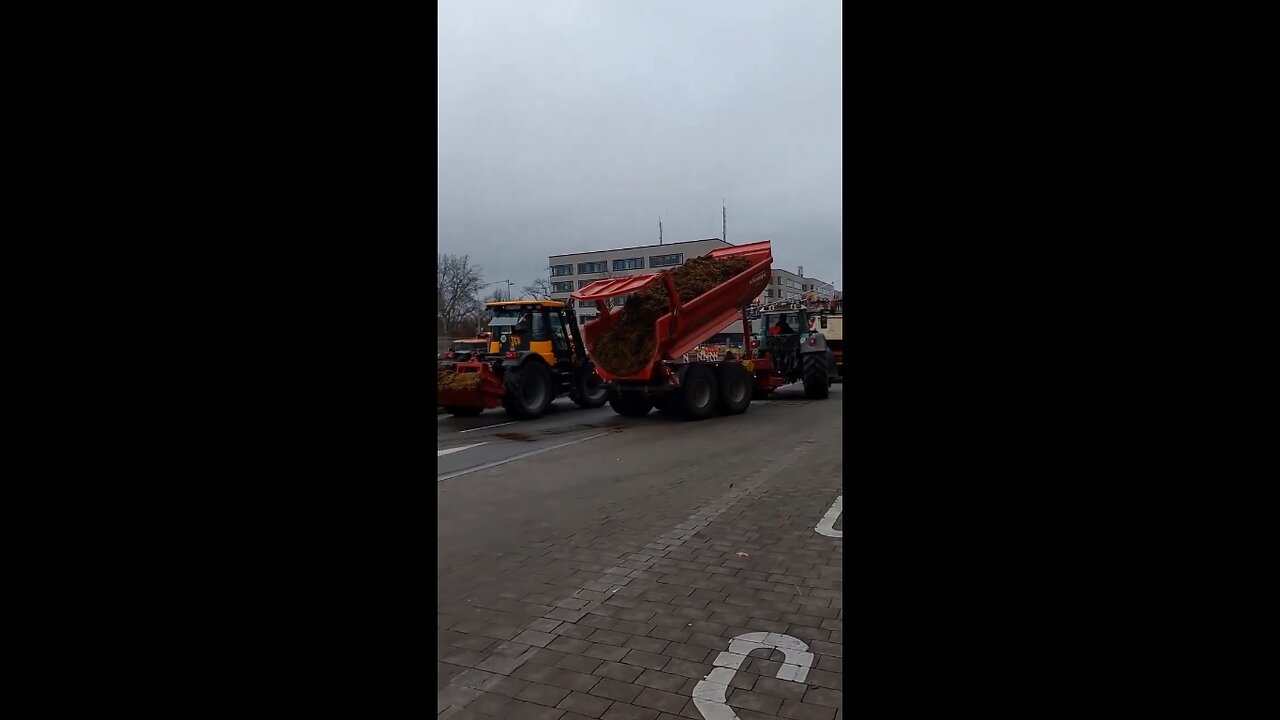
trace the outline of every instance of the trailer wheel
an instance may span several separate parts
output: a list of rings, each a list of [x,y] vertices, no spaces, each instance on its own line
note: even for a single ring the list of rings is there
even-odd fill
[[[805,397],[811,399],[823,399],[828,397],[829,387],[828,381],[829,377],[825,357],[816,353],[809,353],[802,356],[802,376],[805,393]]]
[[[719,394],[715,374],[708,365],[694,364],[685,372],[680,389],[673,392],[667,403],[677,405],[681,418],[688,420],[702,420],[715,414]]]
[[[503,405],[513,419],[534,419],[543,415],[552,400],[553,394],[550,371],[543,363],[535,361],[528,361],[522,367],[508,369],[503,376],[503,383],[506,391],[502,399]]]
[[[481,414],[485,408],[481,407],[449,406],[444,406],[445,411],[455,417],[472,417]]]
[[[751,401],[753,393],[752,380],[751,376],[742,365],[735,363],[727,363],[719,367],[719,379],[720,389],[718,406],[721,413],[727,415],[741,414],[746,411]]]
[[[642,394],[621,392],[615,389],[611,389],[608,394],[608,401],[611,407],[617,414],[627,417],[642,417],[648,414],[653,407],[651,401]]]

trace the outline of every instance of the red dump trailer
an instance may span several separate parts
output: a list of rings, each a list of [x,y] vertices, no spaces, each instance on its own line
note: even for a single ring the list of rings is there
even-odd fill
[[[669,271],[596,281],[570,294],[581,303],[594,302],[599,309],[599,318],[584,325],[582,333],[587,353],[592,356],[594,344],[620,321],[625,311],[622,307],[609,308],[608,299],[637,292],[658,281],[666,287],[672,310],[654,321],[654,351],[641,370],[629,375],[615,375],[596,362],[596,372],[608,387],[609,402],[615,411],[624,416],[643,416],[653,408],[693,421],[717,414],[745,413],[754,395],[758,397],[790,382],[773,371],[771,357],[753,357],[751,343],[746,341],[742,357],[710,361],[685,361],[686,355],[700,344],[739,317],[743,323],[744,340],[751,336],[746,308],[768,285],[771,272],[771,242],[766,241],[715,250],[708,255],[713,258],[742,257],[752,266],[686,303],[681,301]]]

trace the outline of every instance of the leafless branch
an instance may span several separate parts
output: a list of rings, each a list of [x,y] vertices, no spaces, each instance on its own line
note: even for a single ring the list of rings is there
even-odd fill
[[[447,334],[453,331],[464,317],[477,305],[476,296],[481,287],[482,268],[469,263],[469,255],[438,254],[437,271],[437,290],[438,316],[443,324],[443,331]]]

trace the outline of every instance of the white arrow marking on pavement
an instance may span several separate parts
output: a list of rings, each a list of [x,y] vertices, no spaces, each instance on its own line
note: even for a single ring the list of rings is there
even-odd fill
[[[753,650],[765,648],[781,650],[784,654],[784,662],[776,675],[778,679],[804,683],[814,660],[814,656],[803,641],[791,636],[764,632],[753,632],[736,636],[730,642],[728,651],[720,653],[713,663],[715,669],[694,687],[692,694],[694,704],[706,720],[740,720],[739,716],[726,703],[729,683]]]
[[[460,433],[466,433],[470,432],[513,424],[517,421],[510,421],[492,425],[483,426],[466,430],[458,431]]]
[[[487,444],[484,442],[474,444],[451,448],[443,450],[438,450],[438,457],[468,449],[485,444]]]
[[[815,531],[819,534],[830,537],[842,538],[842,531],[834,529],[834,524],[842,511],[842,496],[837,496],[835,502],[815,527]]]

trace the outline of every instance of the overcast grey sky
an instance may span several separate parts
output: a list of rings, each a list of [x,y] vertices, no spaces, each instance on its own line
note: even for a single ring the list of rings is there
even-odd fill
[[[729,243],[773,240],[775,266],[833,282],[840,279],[842,223],[842,8],[840,0],[439,0],[438,246],[441,253],[466,254],[483,267],[486,280],[512,279],[518,288],[547,273],[547,255],[655,243],[661,214],[666,243],[721,236],[721,198],[727,206]]]

